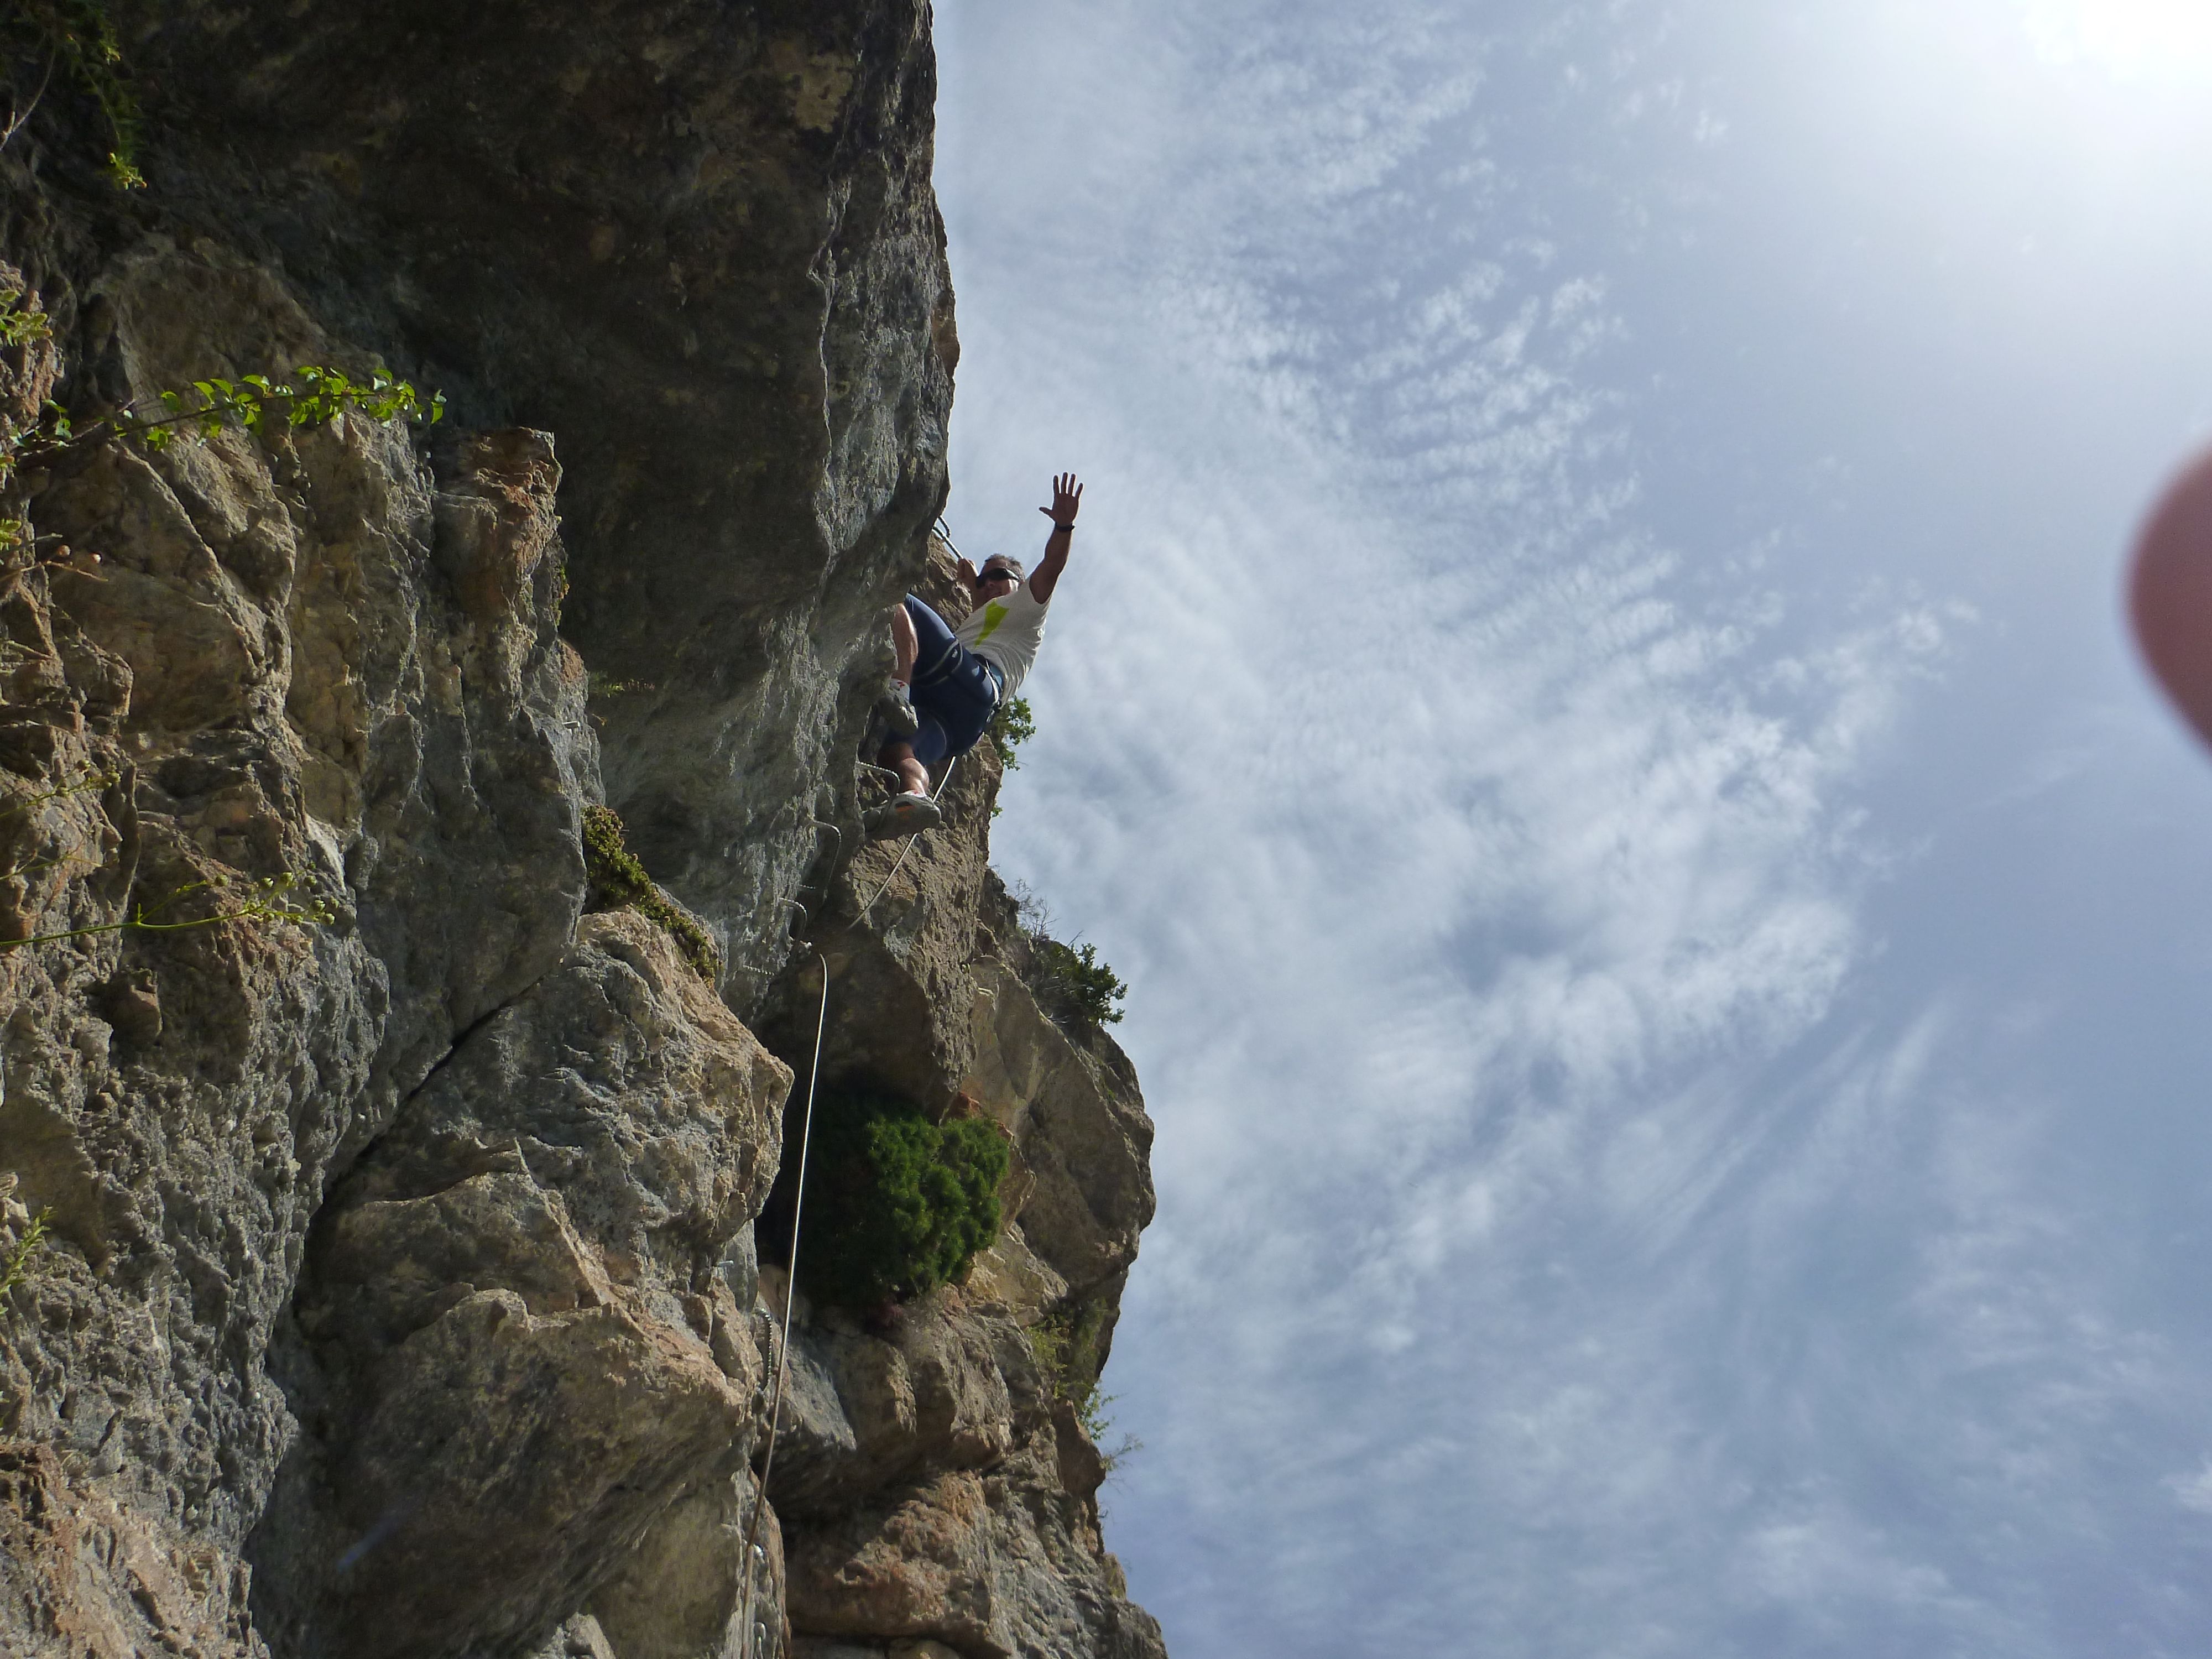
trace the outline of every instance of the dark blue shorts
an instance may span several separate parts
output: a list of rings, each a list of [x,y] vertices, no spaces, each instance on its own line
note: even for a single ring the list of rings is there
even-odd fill
[[[909,741],[916,758],[927,767],[969,750],[988,726],[1000,701],[1000,683],[996,669],[959,643],[946,623],[925,601],[909,594],[903,603],[916,631],[919,647],[909,695],[919,721],[919,731]]]

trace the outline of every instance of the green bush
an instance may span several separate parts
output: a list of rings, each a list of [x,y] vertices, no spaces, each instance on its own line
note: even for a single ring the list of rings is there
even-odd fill
[[[1126,998],[1127,988],[1109,966],[1097,959],[1097,947],[1089,943],[1075,948],[1042,934],[1032,936],[1033,957],[1041,975],[1040,999],[1048,1012],[1064,1020],[1072,1018],[1093,1025],[1117,1023],[1124,1017],[1117,1004]]]
[[[939,1126],[908,1103],[873,1091],[848,1091],[829,1096],[817,1103],[809,1164],[798,1275],[801,1289],[820,1303],[860,1310],[912,1298],[963,1277],[975,1255],[995,1241],[1002,1218],[996,1192],[1008,1169],[1008,1143],[994,1124],[982,1119],[961,1119]]]
[[[1017,696],[1004,701],[996,707],[988,730],[1006,771],[1018,769],[1016,749],[1035,734],[1036,726],[1032,709],[1025,698]]]

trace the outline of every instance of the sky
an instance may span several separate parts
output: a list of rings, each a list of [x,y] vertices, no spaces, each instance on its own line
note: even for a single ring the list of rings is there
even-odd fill
[[[1039,723],[994,829],[995,861],[1130,983],[1121,1038],[1145,1079],[1159,1195],[1105,1379],[1118,1429],[1141,1440],[1103,1492],[1108,1539],[1178,1659],[1422,1655],[1547,1659],[2201,1656],[2212,1644],[2212,771],[2136,668],[2118,617],[2124,549],[2164,477],[2212,436],[2212,9],[2165,0],[1613,0],[1603,4],[938,0],[939,170],[960,314],[950,525],[964,550],[1036,553],[1052,472],[1086,482],[1075,550],[1029,691]]]

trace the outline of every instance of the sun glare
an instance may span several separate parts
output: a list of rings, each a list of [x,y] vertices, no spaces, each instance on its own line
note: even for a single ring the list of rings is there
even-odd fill
[[[2172,80],[2212,81],[2212,0],[2028,0],[2024,21],[2037,55],[2052,64],[2089,66],[2125,81]]]

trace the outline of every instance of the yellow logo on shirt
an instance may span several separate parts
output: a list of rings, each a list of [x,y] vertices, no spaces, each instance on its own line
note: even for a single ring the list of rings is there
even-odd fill
[[[1002,602],[994,600],[987,602],[984,611],[985,625],[976,636],[975,642],[979,644],[988,639],[1009,614],[1009,608]]]

